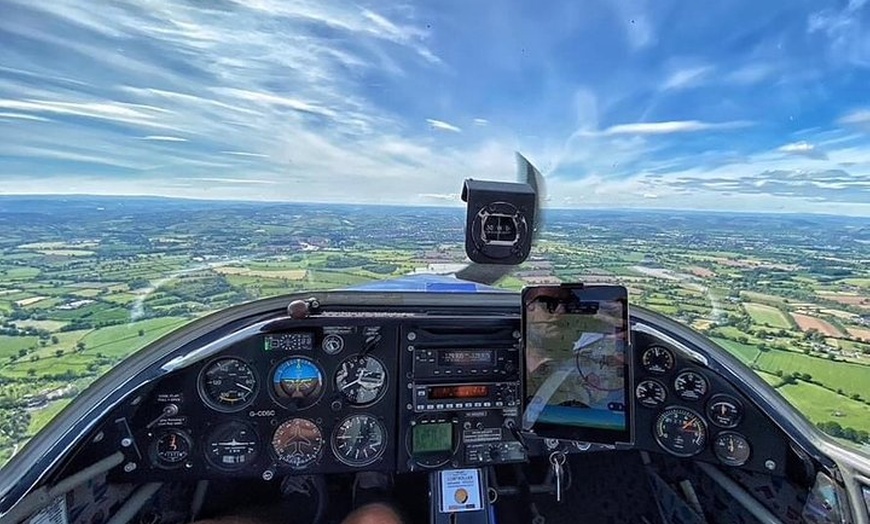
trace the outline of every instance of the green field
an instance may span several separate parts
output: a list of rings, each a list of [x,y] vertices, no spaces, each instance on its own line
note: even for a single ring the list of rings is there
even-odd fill
[[[842,281],[847,284],[859,287],[870,288],[870,278],[849,278]]]
[[[711,334],[715,336],[737,340],[742,337],[746,338],[748,343],[754,345],[761,343],[760,339],[754,335],[745,332],[733,326],[722,326],[714,329]]]
[[[25,361],[4,366],[0,371],[0,376],[11,379],[26,379],[36,377],[42,378],[60,375],[70,372],[76,375],[83,375],[88,373],[88,366],[94,361],[93,357],[83,354],[71,353],[59,358],[43,358],[37,361]]]
[[[762,293],[746,291],[741,291],[741,296],[755,302],[766,303],[778,306],[784,305],[787,300],[779,296]]]
[[[72,331],[60,332],[52,336],[57,337],[58,344],[49,343],[44,347],[40,347],[31,353],[21,361],[26,361],[31,357],[35,356],[41,358],[54,357],[58,349],[62,349],[65,352],[72,352],[75,348],[76,343],[90,330],[78,330]]]
[[[31,267],[16,267],[3,270],[0,270],[0,281],[14,281],[29,280],[39,275],[41,271],[37,268]]]
[[[124,357],[137,350],[168,332],[190,321],[182,317],[163,317],[109,327],[93,331],[84,336],[81,341],[85,343],[87,353],[98,352],[109,357]],[[139,330],[144,330],[144,335],[139,336]]]
[[[5,365],[9,357],[13,356],[17,357],[20,349],[27,349],[38,344],[38,337],[34,336],[26,336],[22,337],[1,335],[0,338],[0,365]]]
[[[72,399],[67,398],[52,402],[46,407],[32,411],[29,432],[31,436],[35,434],[46,425],[65,407],[70,403]]]
[[[806,416],[814,422],[835,421],[845,427],[851,427],[857,430],[863,430],[870,431],[870,405],[850,399],[815,384],[800,381],[780,387],[776,390]]]
[[[760,352],[755,346],[740,343],[732,340],[721,338],[711,337],[712,340],[724,348],[742,362],[748,365],[753,362]]]
[[[46,320],[17,320],[13,323],[19,328],[32,327],[38,329],[44,329],[48,331],[57,331],[66,325],[66,322]]]
[[[772,386],[778,386],[782,382],[782,378],[772,374],[762,371],[758,370],[754,370],[756,374],[762,378],[766,383]]]
[[[760,353],[756,361],[757,365],[763,370],[770,372],[781,370],[786,373],[796,372],[811,375],[813,380],[824,384],[833,389],[841,389],[849,395],[856,393],[861,395],[862,399],[870,399],[870,367],[846,362],[836,362],[799,353],[775,350]]]
[[[745,303],[744,307],[752,319],[757,323],[763,325],[767,325],[776,328],[790,329],[793,327],[791,323],[784,313],[779,308],[757,303]]]

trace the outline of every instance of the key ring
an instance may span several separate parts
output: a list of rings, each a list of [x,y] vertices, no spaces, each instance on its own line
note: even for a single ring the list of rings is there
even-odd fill
[[[549,460],[552,466],[562,466],[566,460],[566,456],[564,452],[560,451],[555,451],[550,454]]]

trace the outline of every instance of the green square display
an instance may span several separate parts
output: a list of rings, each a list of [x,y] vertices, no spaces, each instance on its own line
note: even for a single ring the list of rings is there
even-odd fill
[[[413,452],[414,454],[450,451],[453,447],[453,432],[451,423],[445,422],[446,423],[424,424],[419,424],[414,428],[413,435]]]

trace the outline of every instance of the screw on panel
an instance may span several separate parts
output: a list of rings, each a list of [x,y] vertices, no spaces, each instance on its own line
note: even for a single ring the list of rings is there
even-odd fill
[[[120,443],[122,447],[128,447],[132,445],[132,439],[128,438],[130,437],[126,437],[122,439]]]
[[[407,334],[407,338],[409,341],[413,341],[415,340],[417,336],[415,332],[412,331]]]
[[[776,469],[776,462],[772,460],[768,459],[764,464],[766,469],[770,470],[772,471]]]
[[[262,475],[263,480],[269,481],[270,479],[271,481],[274,476],[274,472],[270,470],[265,470]]]
[[[132,472],[137,469],[137,467],[136,463],[130,462],[126,464],[125,464],[124,468],[123,468],[125,472],[129,473]]]
[[[105,435],[104,432],[100,431],[94,437],[92,441],[94,443],[98,443],[102,441]]]

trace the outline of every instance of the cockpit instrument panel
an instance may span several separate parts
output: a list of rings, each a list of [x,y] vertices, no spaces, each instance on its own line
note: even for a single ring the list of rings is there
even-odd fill
[[[761,410],[751,408],[749,400],[720,374],[700,364],[654,337],[645,333],[635,333],[638,363],[634,399],[639,408],[637,414],[638,439],[637,446],[642,449],[658,450],[677,457],[707,461],[728,467],[738,467],[766,473],[782,475],[785,471],[787,446],[781,436],[781,432]]]
[[[253,478],[266,479],[285,475],[347,473],[362,469],[400,473],[445,468],[482,467],[523,461],[544,449],[544,439],[522,434],[524,406],[521,321],[518,315],[479,316],[422,314],[418,316],[325,316],[270,324],[267,332],[236,340],[218,352],[148,384],[107,419],[100,431],[117,434],[127,461],[137,467],[117,473],[120,481],[135,480]],[[635,416],[635,448],[749,470],[783,474],[787,447],[775,426],[744,394],[715,371],[689,358],[669,343],[647,334],[635,332],[634,375],[605,372],[622,369],[599,335],[572,337],[567,365],[577,372],[573,400],[581,391],[591,399],[608,399],[629,392],[622,401]],[[591,449],[575,445],[578,453]]]

